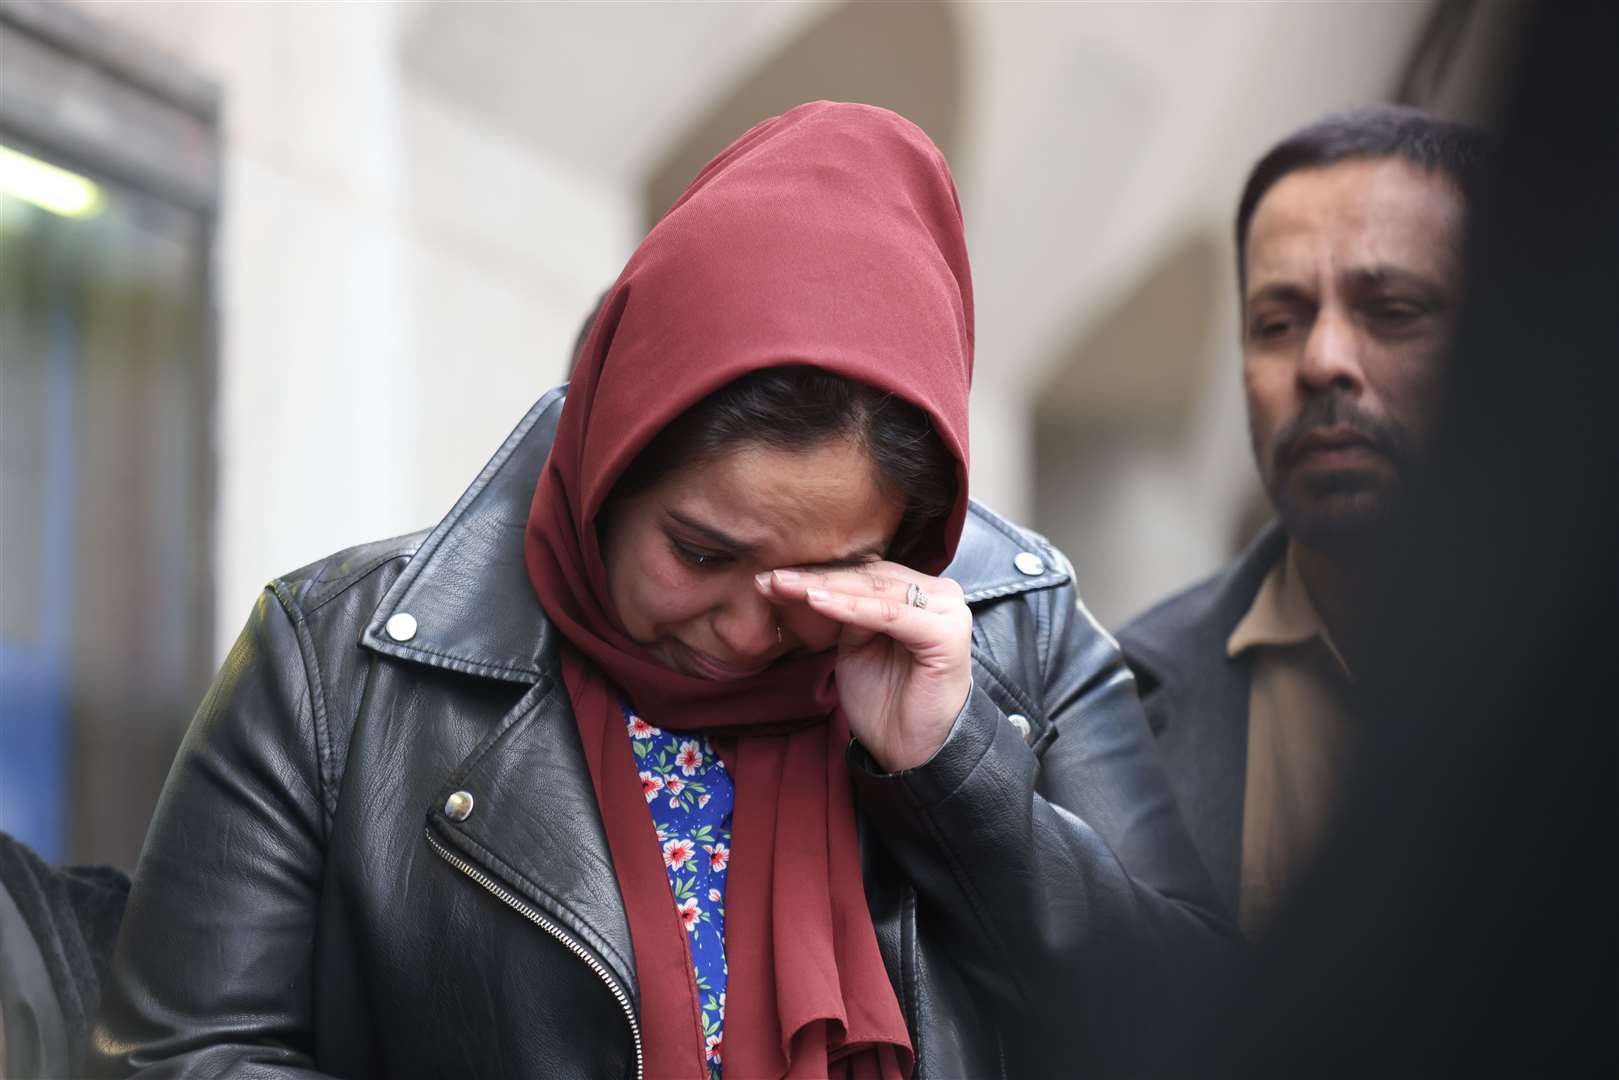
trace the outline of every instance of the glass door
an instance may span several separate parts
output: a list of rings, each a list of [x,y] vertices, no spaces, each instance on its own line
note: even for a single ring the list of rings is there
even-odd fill
[[[0,8],[0,33],[9,63],[0,81],[0,827],[51,860],[133,863],[169,762],[206,679],[209,663],[212,359],[209,270],[212,211],[148,169],[130,168],[130,146],[162,138],[162,126],[125,126],[102,147],[72,124],[88,105],[114,117],[167,105],[137,82],[124,83],[74,49],[83,44],[5,21],[9,9]],[[136,153],[161,161],[148,144]],[[93,80],[72,74],[93,67]]]

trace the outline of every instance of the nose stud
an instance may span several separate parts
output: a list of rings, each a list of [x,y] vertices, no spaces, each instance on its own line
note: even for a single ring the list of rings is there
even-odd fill
[[[776,634],[778,641],[778,645],[784,644],[783,630],[781,622],[778,620],[775,626]]]

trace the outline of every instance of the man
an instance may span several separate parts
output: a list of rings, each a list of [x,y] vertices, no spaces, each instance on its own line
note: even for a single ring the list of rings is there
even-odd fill
[[[1337,785],[1353,752],[1358,723],[1352,715],[1356,665],[1378,630],[1367,618],[1391,550],[1400,542],[1401,502],[1425,454],[1438,401],[1452,318],[1460,298],[1464,221],[1486,148],[1482,133],[1411,110],[1383,105],[1330,116],[1285,138],[1256,164],[1241,195],[1236,222],[1245,386],[1252,444],[1264,488],[1279,519],[1244,554],[1210,578],[1139,616],[1120,636],[1191,833],[1222,895],[1248,934],[1260,932],[1329,821]]]

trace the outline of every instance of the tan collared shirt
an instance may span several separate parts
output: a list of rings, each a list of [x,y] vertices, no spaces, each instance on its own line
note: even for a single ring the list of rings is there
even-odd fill
[[[1263,581],[1251,607],[1227,640],[1227,652],[1231,658],[1252,650],[1247,771],[1244,803],[1239,921],[1250,936],[1263,929],[1300,868],[1311,858],[1334,806],[1354,743],[1347,699],[1354,678],[1321,620],[1298,573],[1294,550],[1291,545]]]

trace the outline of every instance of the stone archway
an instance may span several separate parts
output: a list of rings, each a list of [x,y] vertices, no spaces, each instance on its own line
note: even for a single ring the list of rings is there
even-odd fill
[[[1186,464],[1199,453],[1197,433],[1211,375],[1221,370],[1222,311],[1231,301],[1223,245],[1211,235],[1191,232],[1172,244],[1099,320],[1089,322],[1060,353],[1062,358],[1034,396],[1034,524],[1074,560],[1086,602],[1105,624],[1116,624],[1176,585],[1183,565],[1210,565],[1227,555],[1223,533],[1211,545],[1210,505],[1221,493],[1195,491],[1197,471]]]
[[[649,226],[675,201],[699,169],[731,140],[757,122],[807,101],[825,99],[862,102],[892,108],[921,126],[950,159],[959,141],[963,97],[962,56],[956,17],[946,3],[847,3],[810,23],[701,114],[682,135],[675,138],[649,174],[645,186],[644,213]]]

